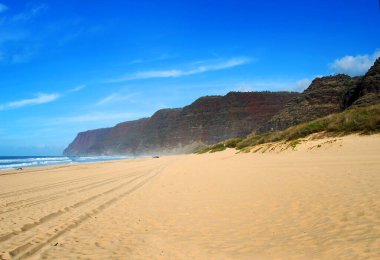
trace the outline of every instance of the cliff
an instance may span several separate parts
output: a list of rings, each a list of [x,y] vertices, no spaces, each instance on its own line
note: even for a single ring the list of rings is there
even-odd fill
[[[288,101],[299,95],[298,93],[278,92],[231,92],[224,96],[211,96],[201,97],[190,105],[180,109],[165,109],[157,111],[152,117],[118,124],[114,127],[83,132],[79,133],[73,142],[65,149],[64,154],[68,156],[114,154],[140,155],[147,154],[168,154],[190,152],[203,145],[210,144],[226,139],[236,137],[242,137],[258,129],[275,114],[281,110]]]
[[[353,103],[348,103],[347,106],[366,106],[376,104],[380,102],[380,57],[377,60],[364,76],[363,78],[354,92],[354,95],[350,96],[350,101]]]
[[[259,129],[258,133],[264,133],[274,131],[282,130],[294,125],[304,122],[309,121],[334,113],[343,111],[345,108],[344,97],[348,90],[356,87],[360,79],[359,77],[352,78],[349,76],[340,74],[335,76],[330,76],[314,79],[310,86],[301,94],[293,99],[277,114],[263,126]]]
[[[279,113],[274,116],[258,130],[258,133],[265,133],[273,131],[283,130],[291,126],[316,119],[334,113],[340,112],[353,106],[366,106],[376,104],[380,102],[380,57],[363,77],[352,77],[341,74],[333,76],[329,76],[315,79],[309,87],[300,95],[291,100]]]
[[[99,129],[80,133],[64,152],[65,155],[83,155],[126,154],[134,155],[149,154],[169,154],[190,152],[203,145],[214,144],[230,138],[247,136],[252,133],[266,133],[285,129],[291,126],[343,111],[355,107],[366,106],[380,103],[380,57],[363,77],[352,77],[342,74],[314,79],[312,83],[303,93],[273,92],[232,92],[224,96],[209,96],[200,98],[187,107],[176,109],[165,109],[157,111],[152,117],[119,124],[111,128]]]

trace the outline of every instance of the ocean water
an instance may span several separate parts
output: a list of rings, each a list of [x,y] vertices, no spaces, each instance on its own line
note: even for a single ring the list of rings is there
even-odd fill
[[[53,156],[0,156],[0,170],[5,170],[15,168],[34,167],[39,166],[58,165],[62,164],[85,163],[98,162],[116,160],[127,159],[132,157],[122,156],[99,156],[77,157]]]

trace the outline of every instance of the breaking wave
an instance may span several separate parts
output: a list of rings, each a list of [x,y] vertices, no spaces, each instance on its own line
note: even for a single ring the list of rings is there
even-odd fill
[[[106,161],[126,159],[131,158],[126,156],[98,156],[76,157],[54,156],[46,156],[42,157],[34,156],[0,156],[0,170],[5,170],[14,168],[35,167],[40,166],[57,165],[62,164],[85,163],[97,162]]]

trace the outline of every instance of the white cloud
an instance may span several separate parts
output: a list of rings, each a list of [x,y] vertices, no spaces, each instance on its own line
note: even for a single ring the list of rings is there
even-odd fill
[[[9,50],[9,46],[14,46],[25,38],[25,34],[20,32],[1,30],[0,33],[0,62],[12,63],[16,62],[21,61],[21,57],[23,52],[26,56],[27,54],[26,47],[18,48],[14,50],[10,49]],[[0,28],[1,26],[1,21],[0,23]]]
[[[127,120],[135,117],[140,115],[138,115],[131,113],[107,113],[102,112],[98,113],[93,113],[82,115],[67,117],[62,117],[54,118],[53,120],[49,120],[49,125],[57,125],[71,123],[78,123],[99,121],[104,122],[104,121],[123,120]]]
[[[138,72],[134,74],[125,76],[115,79],[108,80],[109,83],[114,82],[121,82],[135,80],[143,79],[160,78],[172,78],[192,75],[197,74],[205,73],[205,72],[222,70],[239,66],[250,63],[252,59],[246,58],[232,58],[232,59],[225,61],[213,64],[199,66],[195,68],[187,70],[178,69],[166,70],[158,70]]]
[[[110,95],[105,97],[96,103],[96,105],[104,105],[121,101],[123,101],[132,100],[130,99],[136,96],[136,94],[135,93],[127,95],[123,95],[116,93],[114,93]]]
[[[83,28],[78,28],[78,29],[74,31],[69,33],[66,35],[59,41],[59,45],[62,46],[66,45],[68,43],[73,41],[79,37],[79,36],[83,34],[84,30]]]
[[[271,80],[257,80],[237,83],[235,88],[232,90],[235,91],[247,92],[252,91],[293,91],[300,92],[304,91],[308,87],[309,87],[313,79],[314,78],[306,78],[298,80],[283,80],[279,79]],[[232,91],[229,87],[227,91]]]
[[[86,87],[86,85],[80,85],[78,86],[77,86],[73,88],[68,90],[67,92],[71,93],[75,92],[79,92],[80,91]]]
[[[13,53],[9,55],[9,62],[13,64],[22,63],[24,63],[30,60],[34,54],[34,50],[30,48],[26,47],[24,49],[18,50]]]
[[[337,59],[329,66],[332,68],[337,72],[340,73],[345,73],[351,75],[362,75],[367,72],[367,71],[373,64],[378,57],[380,57],[380,51],[376,51],[372,54],[369,54],[353,56],[345,56],[339,59]]]
[[[16,14],[18,15],[13,16],[11,20],[14,22],[24,22],[29,20],[39,15],[48,9],[48,6],[45,4],[38,4],[40,5],[35,5],[26,11],[22,13]]]
[[[295,83],[295,85],[293,89],[294,91],[301,92],[307,88],[309,87],[312,82],[313,79],[307,78],[303,78],[305,79],[297,80]]]
[[[250,92],[255,91],[254,86],[253,88],[252,84],[245,82],[241,82],[243,83],[238,83],[236,87],[236,90],[234,91],[243,92]]]
[[[37,93],[34,98],[24,99],[16,101],[9,102],[4,104],[0,104],[0,111],[5,110],[9,110],[23,107],[27,106],[43,104],[52,102],[67,95],[71,93],[77,92],[81,90],[86,86],[84,85],[80,85],[74,88],[73,88],[61,93],[48,94],[44,93]]]
[[[0,13],[2,13],[8,10],[8,7],[5,5],[1,3],[0,4]]]
[[[35,98],[26,99],[15,101],[0,105],[0,110],[7,110],[19,108],[27,106],[43,104],[52,102],[56,100],[61,96],[57,94],[50,94],[38,93]]]
[[[132,60],[128,63],[126,64],[131,65],[145,63],[147,63],[159,61],[166,60],[172,57],[165,53],[162,54],[156,57],[148,59],[140,58],[139,58]]]
[[[46,4],[31,5],[27,3],[26,8],[23,12],[12,15],[5,15],[1,17],[0,22],[0,62],[12,64],[17,63],[21,63],[29,61],[40,47],[34,40],[35,40],[41,36],[35,37],[34,35],[41,35],[40,32],[36,33],[33,33],[28,30],[31,20],[37,17],[45,11],[48,7]],[[8,7],[0,3],[0,14],[6,11]]]

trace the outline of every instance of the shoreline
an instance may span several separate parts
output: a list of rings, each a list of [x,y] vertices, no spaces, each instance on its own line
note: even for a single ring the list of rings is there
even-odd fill
[[[293,141],[281,141],[270,143],[259,144],[238,150],[234,148],[227,148],[227,151],[233,152],[236,154],[266,154],[293,153],[301,150],[303,152],[307,151],[312,152],[321,147],[326,148],[334,147],[336,149],[338,146],[342,146],[342,139],[359,138],[369,138],[374,137],[375,139],[380,138],[380,134],[373,134],[367,135],[355,134],[340,136],[332,136],[318,137],[317,133],[315,139],[313,135],[304,138],[300,138],[295,147],[290,146]],[[201,155],[203,154],[191,153],[189,154],[165,155],[161,155],[157,158],[153,156],[140,156],[127,158],[106,160],[102,161],[86,162],[77,162],[57,164],[42,166],[39,165],[22,167],[23,171],[21,172],[15,172],[18,168],[0,169],[0,176],[3,175],[27,172],[45,171],[57,168],[63,168],[80,165],[113,162],[129,160],[148,159],[157,159],[162,158],[195,155]],[[101,156],[82,156],[85,157],[103,157]],[[64,158],[69,156],[60,156]],[[223,152],[222,150],[215,153]],[[207,154],[213,154],[212,152]]]
[[[13,156],[16,158],[8,159],[3,160],[9,160],[20,161],[14,164],[5,164],[0,166],[9,166],[9,168],[0,168],[0,176],[3,171],[13,171],[21,168],[22,169],[37,168],[55,166],[82,164],[102,162],[123,160],[127,159],[144,158],[142,157],[138,157],[116,156],[80,156],[76,157],[60,156],[54,156],[50,157],[42,156],[41,157],[35,156],[19,156],[21,157]],[[58,159],[54,162],[51,162],[53,158]],[[71,158],[79,158],[79,161]],[[62,158],[62,162],[57,161]],[[50,160],[42,160],[47,158]],[[0,156],[0,162],[2,160]],[[66,160],[72,160],[69,162]],[[34,166],[33,163],[37,163]],[[7,155],[3,157],[8,157]]]
[[[42,166],[36,166],[22,167],[22,171],[18,171],[17,168],[15,168],[0,170],[0,177],[4,175],[18,174],[36,172],[55,170],[57,169],[74,167],[84,165],[91,165],[107,163],[111,163],[121,161],[125,161],[143,159],[150,159],[150,157],[138,157],[134,158],[130,158],[120,159],[101,161],[92,162],[72,163],[66,163],[50,165]]]
[[[50,259],[94,258],[163,259],[309,259],[380,258],[380,249],[377,245],[380,239],[378,200],[380,202],[380,135],[364,136],[353,135],[331,139],[310,140],[300,143],[294,150],[268,149],[264,152],[236,154],[236,150],[230,149],[222,152],[198,155],[194,154],[153,158],[143,158],[73,165],[62,167],[47,166],[26,174],[16,174],[1,176],[0,189],[0,254],[3,259],[15,258]]]

